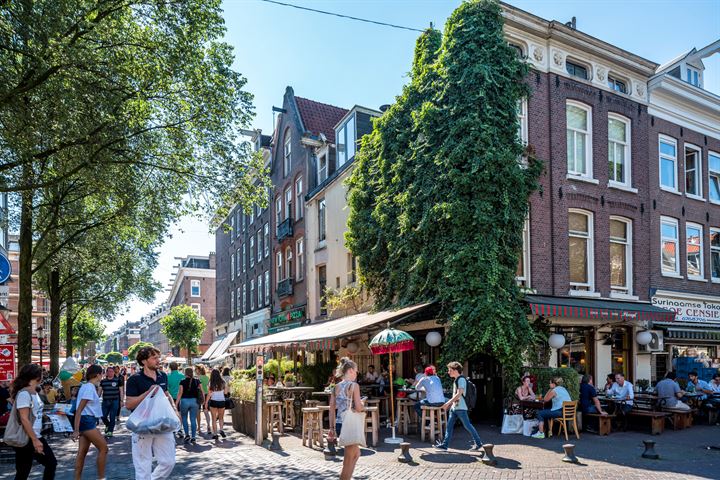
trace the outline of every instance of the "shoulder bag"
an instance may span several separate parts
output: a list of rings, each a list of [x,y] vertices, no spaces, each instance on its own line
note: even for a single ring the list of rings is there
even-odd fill
[[[25,447],[29,441],[29,437],[25,431],[20,420],[20,415],[16,406],[17,402],[17,396],[16,396],[7,425],[5,429],[3,440],[7,445],[14,447]],[[29,420],[31,425],[33,425],[35,421],[35,416],[33,410],[34,402],[31,395],[30,397]],[[17,394],[20,395],[22,391]]]
[[[366,411],[358,412],[354,411],[354,397],[353,392],[355,384],[352,384],[348,390],[350,399],[348,409],[344,415],[340,435],[338,439],[339,446],[343,446],[358,445],[366,447],[365,423],[366,415]]]
[[[203,406],[205,399],[204,394],[200,381],[197,379],[192,379],[193,384],[196,386],[197,397],[196,399],[199,406]]]

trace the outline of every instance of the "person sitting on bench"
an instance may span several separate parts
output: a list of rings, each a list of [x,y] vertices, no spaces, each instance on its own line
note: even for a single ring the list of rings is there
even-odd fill
[[[632,383],[625,380],[624,374],[620,373],[616,373],[615,376],[616,383],[608,390],[607,394],[618,400],[624,400],[624,403],[617,404],[617,409],[622,410],[622,412],[626,414],[630,412],[633,408],[634,392]]]
[[[664,408],[670,408],[680,410],[690,410],[690,406],[678,400],[686,394],[680,388],[676,380],[676,374],[673,370],[666,373],[665,378],[656,384],[656,389],[660,406]]]

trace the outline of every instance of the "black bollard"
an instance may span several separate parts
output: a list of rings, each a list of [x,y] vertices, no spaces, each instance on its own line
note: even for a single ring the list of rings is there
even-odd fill
[[[497,460],[493,453],[494,444],[483,444],[482,447],[484,451],[484,457],[482,461],[485,465],[492,466],[497,465]]]
[[[651,440],[642,440],[645,445],[645,450],[642,455],[643,458],[652,459],[658,459],[661,457],[654,451],[655,441]]]
[[[574,463],[578,463],[578,460],[574,452],[575,445],[573,444],[564,444],[563,447],[565,454],[565,455],[562,459],[563,462]]]
[[[401,453],[398,457],[398,461],[402,463],[411,463],[413,460],[410,454],[409,449],[411,444],[408,442],[404,442],[400,443]]]
[[[272,442],[270,446],[270,450],[277,451],[282,450],[279,441],[281,434],[278,432],[272,432]]]
[[[324,453],[325,460],[332,460],[336,457],[337,453],[336,451],[335,444],[336,440],[329,440],[328,439],[326,448],[323,451],[323,455]]]

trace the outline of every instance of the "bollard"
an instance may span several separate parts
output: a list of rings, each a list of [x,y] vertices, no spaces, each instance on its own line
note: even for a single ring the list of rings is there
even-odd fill
[[[642,440],[645,445],[645,450],[642,455],[643,458],[652,459],[658,459],[661,457],[654,451],[655,441],[651,440]]]
[[[398,461],[402,463],[411,463],[413,460],[410,454],[409,449],[411,444],[408,442],[404,442],[400,443],[401,453],[398,457]]]
[[[578,460],[574,452],[575,445],[573,444],[564,444],[563,447],[565,454],[565,455],[562,459],[563,462],[574,463],[578,463]]]
[[[333,460],[337,454],[336,450],[335,445],[336,440],[329,440],[328,439],[326,448],[323,451],[323,455],[324,453],[325,460]]]
[[[282,449],[280,445],[279,441],[281,434],[278,432],[272,432],[272,442],[270,446],[270,450],[277,451],[281,450]]]
[[[497,465],[497,460],[493,453],[494,444],[483,444],[482,447],[485,453],[484,457],[482,461],[485,465],[492,466]]]

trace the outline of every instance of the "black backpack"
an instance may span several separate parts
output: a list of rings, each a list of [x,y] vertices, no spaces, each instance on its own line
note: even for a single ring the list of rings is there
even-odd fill
[[[472,410],[475,406],[477,401],[477,391],[476,387],[468,378],[464,376],[459,376],[458,378],[464,378],[466,381],[466,388],[463,395],[466,404],[468,408],[468,410]],[[455,382],[457,386],[457,378]]]

